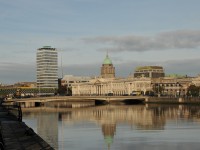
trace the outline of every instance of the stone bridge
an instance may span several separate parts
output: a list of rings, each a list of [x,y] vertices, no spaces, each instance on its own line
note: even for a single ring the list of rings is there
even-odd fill
[[[146,96],[52,96],[50,97],[39,97],[29,98],[15,99],[7,100],[7,102],[11,102],[26,103],[33,103],[30,105],[34,106],[42,104],[41,103],[61,101],[74,102],[95,102],[95,104],[101,104],[118,103],[120,102],[125,103],[141,103],[147,99],[149,98]]]

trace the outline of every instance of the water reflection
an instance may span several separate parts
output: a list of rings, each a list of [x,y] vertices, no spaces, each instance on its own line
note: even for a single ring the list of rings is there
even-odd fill
[[[107,149],[119,149],[119,144],[125,144],[129,145],[135,143],[134,147],[143,140],[151,140],[157,138],[150,132],[156,132],[158,137],[158,133],[157,131],[169,131],[170,134],[172,129],[177,128],[177,123],[180,126],[184,126],[185,129],[190,128],[196,128],[200,129],[199,126],[191,126],[192,122],[200,123],[200,110],[198,106],[176,105],[169,106],[167,105],[146,105],[124,106],[117,106],[110,105],[98,107],[76,108],[69,108],[62,104],[57,104],[56,103],[56,107],[49,107],[51,106],[55,106],[55,104],[52,104],[47,107],[33,108],[23,109],[23,114],[24,120],[27,124],[31,118],[35,118],[37,121],[37,133],[55,148],[58,149],[66,149],[66,146],[72,145],[70,149],[87,149],[88,144],[98,149],[102,142],[98,139],[103,135],[102,139],[104,144],[106,144]],[[83,141],[87,139],[81,139],[81,136],[86,136],[89,138],[88,134],[90,130],[94,132],[91,136],[94,143],[85,143],[86,147],[84,147],[73,144],[73,141]],[[159,135],[164,140],[170,140],[165,142],[170,142],[171,135],[168,137],[163,137],[162,132]],[[126,133],[125,143],[120,143],[124,140],[118,141],[125,135],[119,133]],[[102,134],[100,135],[98,131],[99,128],[101,128]],[[127,141],[131,139],[134,140],[127,144]],[[200,138],[196,136],[196,140],[200,140]],[[190,124],[190,126],[185,125],[183,125],[186,123]],[[28,125],[34,127],[32,123]],[[139,140],[142,136],[144,136],[143,139]],[[136,134],[139,138],[136,140]],[[84,132],[87,128],[88,132]],[[71,140],[71,144],[67,143]],[[151,134],[151,137],[147,137]],[[187,137],[183,138],[187,140]],[[145,132],[147,134],[142,134]],[[135,134],[131,134],[134,132]],[[79,135],[75,137],[75,135]]]
[[[113,139],[116,131],[116,124],[103,124],[102,126],[102,130],[105,142],[107,144],[108,148],[109,150],[112,143],[113,143]]]

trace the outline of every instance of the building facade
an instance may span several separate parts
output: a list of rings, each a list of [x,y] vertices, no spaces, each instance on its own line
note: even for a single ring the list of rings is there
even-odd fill
[[[62,83],[61,81],[62,86],[66,86],[71,87],[71,84],[76,83],[82,83],[89,82],[90,79],[91,81],[91,77],[85,76],[79,76],[69,75],[65,75],[62,79]]]
[[[90,79],[88,82],[83,83],[75,83],[71,84],[72,90],[72,95],[108,95],[110,94],[118,96],[123,95],[134,95],[134,93],[140,93],[146,95],[151,95],[153,92],[153,95],[168,96],[173,97],[186,96],[188,88],[191,84],[200,85],[200,77],[196,78],[184,77],[165,77],[165,75],[163,67],[159,66],[150,66],[138,67],[135,71],[134,75],[130,76],[126,78],[115,78],[115,72],[112,62],[108,56],[109,55],[107,55],[102,65],[101,70],[101,76],[97,78]]]
[[[193,78],[185,77],[165,77],[163,78],[152,78],[152,86],[153,84],[152,90],[156,92],[157,93],[161,94],[163,96],[168,96],[177,97],[182,96],[180,97],[186,96],[188,87],[191,85],[192,81]]]
[[[89,82],[85,83],[76,83],[72,84],[72,95],[109,95],[111,92],[113,96],[114,95],[119,95],[117,96],[124,95],[132,95],[130,94],[134,91],[140,91],[144,93],[146,93],[146,91],[152,90],[151,79],[149,78],[111,78],[94,78],[96,79],[91,79]]]
[[[56,48],[52,48],[49,46],[44,46],[43,48],[39,48],[37,51],[37,87],[40,88],[58,88],[58,56]]]
[[[165,75],[163,67],[159,66],[140,66],[142,67],[137,67],[134,73],[134,77],[144,77],[157,78],[164,77]]]
[[[141,91],[144,93],[147,91],[152,89],[151,80],[151,78],[141,77],[143,78],[136,78],[132,77],[124,78],[115,78],[115,69],[110,58],[109,57],[107,53],[106,57],[103,62],[101,69],[101,73],[100,77],[91,79],[87,82],[83,83],[84,82],[75,83],[71,84],[72,90],[72,95],[110,95],[108,94],[115,95],[132,95],[130,94],[134,91]]]

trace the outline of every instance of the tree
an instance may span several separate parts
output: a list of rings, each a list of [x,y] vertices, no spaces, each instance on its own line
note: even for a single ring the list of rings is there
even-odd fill
[[[190,85],[187,90],[187,96],[195,97],[200,96],[200,87],[199,86],[191,85]]]

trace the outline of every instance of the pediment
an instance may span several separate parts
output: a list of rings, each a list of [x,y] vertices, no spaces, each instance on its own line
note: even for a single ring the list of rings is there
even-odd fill
[[[102,82],[102,81],[98,79],[93,83],[96,84],[101,84]]]
[[[92,79],[91,83],[96,84],[100,84],[104,82],[105,81],[101,78],[97,78],[93,80]]]

